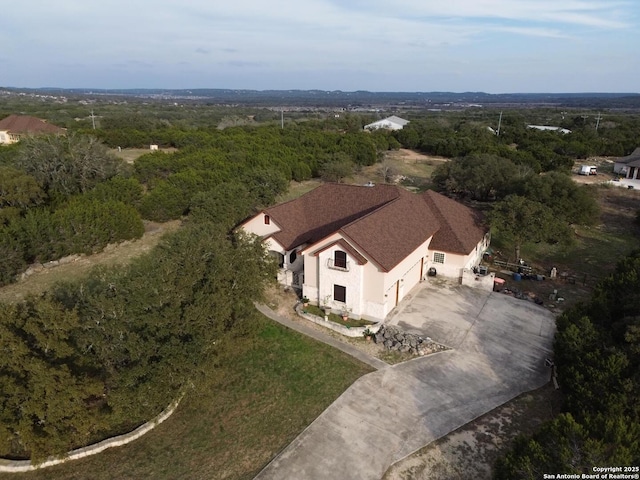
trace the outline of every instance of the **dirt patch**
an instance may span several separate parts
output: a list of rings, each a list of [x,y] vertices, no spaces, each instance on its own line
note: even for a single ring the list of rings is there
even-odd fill
[[[442,163],[449,161],[449,159],[445,157],[438,156],[432,155],[427,155],[422,153],[407,149],[397,149],[399,150],[385,152],[388,158],[394,158],[402,160],[408,163],[414,162],[422,162],[431,161],[435,162]]]
[[[47,268],[40,268],[23,280],[0,288],[0,302],[9,303],[19,302],[30,294],[40,294],[51,288],[54,283],[62,281],[72,281],[86,276],[95,265],[122,265],[128,263],[132,259],[150,251],[157,244],[164,234],[177,230],[181,224],[180,219],[164,223],[146,222],[144,235],[138,240],[122,242],[118,244],[110,244],[101,252],[91,255],[74,255],[72,261]]]
[[[156,150],[144,149],[129,148],[127,149],[119,149],[111,149],[110,152],[127,163],[132,164],[141,156],[149,153],[153,153],[159,151],[166,153],[173,153],[178,150],[175,148],[164,148]]]
[[[521,395],[423,448],[390,467],[383,478],[385,480],[439,480],[490,479],[493,465],[498,457],[508,451],[516,437],[520,434],[530,435],[536,431],[541,424],[551,419],[559,413],[562,400],[560,393],[549,384],[541,389]]]
[[[373,165],[362,168],[353,178],[353,183],[362,184],[372,181],[375,183],[384,183],[385,179],[382,174],[383,166],[389,169],[386,180],[390,183],[401,184],[409,189],[422,191],[430,186],[433,172],[437,166],[450,160],[443,157],[425,155],[411,150],[403,149],[385,152],[382,161]]]
[[[572,178],[576,183],[585,184],[599,184],[611,181],[618,177],[613,171],[614,159],[607,157],[592,157],[582,160],[575,160],[572,172]],[[580,175],[579,173],[582,166],[588,166],[596,166],[597,170],[597,175]]]

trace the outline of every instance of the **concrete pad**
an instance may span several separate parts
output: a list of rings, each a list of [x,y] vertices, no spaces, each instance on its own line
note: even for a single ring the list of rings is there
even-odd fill
[[[468,287],[437,288],[425,283],[397,312],[390,321],[405,329],[448,345],[454,349],[385,368],[360,378],[258,475],[257,479],[320,479],[325,478],[380,479],[389,466],[420,448],[524,392],[540,387],[548,381],[550,372],[544,365],[544,359],[550,355],[555,321],[550,313],[532,303],[498,294],[474,290]]]

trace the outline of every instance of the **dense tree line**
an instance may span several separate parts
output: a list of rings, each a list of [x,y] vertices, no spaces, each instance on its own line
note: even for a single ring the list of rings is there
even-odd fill
[[[122,433],[147,420],[164,408],[189,385],[197,385],[203,359],[226,348],[230,335],[243,335],[250,326],[244,323],[253,300],[258,299],[266,282],[275,277],[274,265],[258,240],[241,236],[227,237],[220,225],[204,222],[191,225],[166,239],[150,254],[136,260],[126,268],[96,270],[86,281],[59,285],[46,295],[16,304],[0,306],[0,412],[0,452],[1,456],[28,457],[38,460],[99,439],[108,434]]]
[[[277,195],[287,190],[290,179],[301,181],[317,175],[336,182],[350,175],[355,167],[374,164],[381,149],[392,148],[397,143],[390,134],[383,132],[372,135],[361,131],[361,126],[352,132],[328,128],[321,121],[299,125],[293,124],[284,130],[275,126],[180,130],[186,141],[180,145],[182,149],[174,153],[150,153],[137,160],[133,168],[112,156],[104,144],[92,136],[77,135],[30,138],[3,152],[0,163],[0,251],[11,251],[10,259],[0,267],[0,283],[7,283],[29,263],[47,261],[72,253],[84,253],[99,250],[110,242],[138,237],[142,234],[142,218],[157,221],[176,219],[221,199],[221,193],[243,191],[236,209],[247,215],[255,208],[272,204]],[[133,115],[112,124],[126,131],[134,127],[154,129],[158,122]]]
[[[391,148],[387,138],[392,138],[389,134],[372,136],[365,132],[343,133],[322,130],[320,125],[294,125],[283,130],[275,126],[244,128],[229,128],[222,131],[201,132],[202,144],[197,147],[188,147],[172,154],[152,153],[143,156],[136,161],[134,175],[139,182],[147,186],[148,191],[141,203],[140,210],[144,218],[159,220],[177,218],[190,212],[195,196],[204,193],[213,194],[221,184],[240,184],[245,187],[251,204],[255,206],[266,206],[272,203],[277,195],[287,190],[290,180],[303,181],[315,176],[321,176],[328,180],[337,181],[352,174],[355,167],[371,165],[377,161],[380,148]]]
[[[10,155],[5,155],[0,166],[0,252],[6,260],[0,264],[0,285],[8,283],[30,263],[54,260],[73,253],[94,253],[110,243],[141,237],[144,230],[142,220],[137,208],[142,198],[143,188],[134,178],[125,178],[126,170],[120,161],[108,153],[106,147],[94,138],[72,135],[68,137],[59,136],[27,138],[16,147],[9,149]]]
[[[592,473],[593,466],[636,466],[640,464],[640,296],[640,253],[636,252],[620,261],[615,272],[599,284],[589,302],[575,307],[561,315],[556,322],[558,330],[554,342],[554,353],[559,383],[565,396],[565,411],[531,438],[519,438],[512,451],[497,463],[494,479],[539,479],[546,473]]]
[[[491,202],[489,218],[495,235],[504,243],[510,243],[514,248],[514,259],[520,259],[520,247],[527,242],[569,243],[573,240],[570,225],[593,225],[599,218],[599,207],[592,187],[577,184],[563,171],[537,173],[529,167],[515,163],[509,159],[490,154],[471,154],[451,160],[437,167],[432,177],[435,187],[451,195],[482,202]]]
[[[528,166],[535,172],[570,169],[575,159],[593,156],[625,156],[640,144],[640,118],[636,115],[608,115],[605,121],[595,123],[591,119],[588,124],[580,114],[572,117],[546,111],[507,111],[502,118],[499,135],[495,135],[498,128],[497,111],[493,120],[486,112],[478,113],[471,110],[462,115],[448,114],[420,116],[411,119],[411,123],[395,134],[396,139],[405,147],[419,150],[425,153],[451,158],[467,156],[473,154],[490,154],[509,159],[516,164]],[[570,134],[526,128],[529,123],[564,127],[571,130]]]

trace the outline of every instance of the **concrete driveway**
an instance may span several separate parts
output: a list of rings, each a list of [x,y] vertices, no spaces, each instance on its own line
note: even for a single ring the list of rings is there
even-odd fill
[[[553,315],[530,302],[460,286],[434,286],[426,281],[402,303],[388,322],[451,346],[451,350],[385,368],[362,377],[349,388],[255,478],[262,479],[380,479],[389,466],[420,448],[526,391],[540,387],[548,381],[550,372],[544,365],[544,359],[550,355],[553,335],[555,329]]]

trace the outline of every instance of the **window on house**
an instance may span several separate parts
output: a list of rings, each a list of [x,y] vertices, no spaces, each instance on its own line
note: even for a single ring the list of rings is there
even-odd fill
[[[264,215],[264,224],[269,225],[270,223],[270,216],[268,215]]]
[[[338,285],[334,285],[334,294],[333,296],[335,301],[346,303],[346,287],[344,286]]]
[[[347,256],[346,252],[338,250],[336,250],[334,254],[334,266],[340,268],[346,268],[347,266]]]
[[[443,264],[445,263],[445,253],[435,252],[434,251],[433,258],[434,263],[438,263]]]
[[[291,252],[289,258],[289,262],[290,264],[294,263],[297,257],[297,253],[295,250]]]

